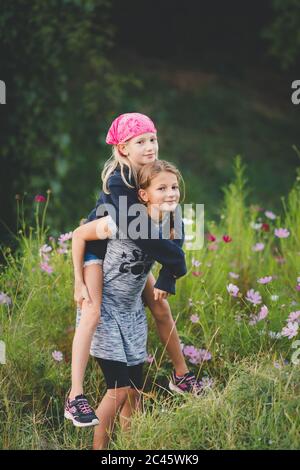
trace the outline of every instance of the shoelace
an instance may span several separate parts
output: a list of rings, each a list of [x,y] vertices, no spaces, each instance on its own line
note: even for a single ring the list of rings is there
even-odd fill
[[[93,412],[87,401],[88,400],[78,400],[77,406],[78,406],[80,412],[82,412],[84,414],[89,414]]]
[[[186,376],[186,381],[189,382],[192,387],[196,392],[200,392],[202,389],[201,385],[194,375],[192,374],[187,377]]]

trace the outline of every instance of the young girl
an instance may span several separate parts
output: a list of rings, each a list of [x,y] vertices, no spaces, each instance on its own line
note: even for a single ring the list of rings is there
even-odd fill
[[[91,345],[91,354],[98,362],[105,378],[107,390],[96,412],[100,424],[95,428],[93,449],[106,449],[118,411],[120,410],[121,428],[128,429],[133,411],[139,408],[140,398],[143,382],[142,371],[147,355],[147,319],[141,296],[151,267],[155,260],[139,249],[135,242],[127,238],[115,238],[116,227],[112,218],[108,216],[90,224],[90,235],[104,238],[106,233],[110,237],[103,265],[103,290],[101,310],[101,320],[98,324]],[[169,238],[174,240],[174,213],[180,197],[179,184],[181,176],[177,169],[170,163],[157,160],[142,167],[138,174],[139,197],[146,205],[148,214],[157,226],[160,232],[164,229],[163,225],[169,226]],[[80,318],[80,310],[78,310],[78,321]]]
[[[73,421],[75,426],[86,426],[98,424],[98,420],[83,394],[83,381],[92,337],[100,318],[103,279],[102,264],[106,256],[107,240],[103,240],[107,234],[104,230],[99,229],[99,235],[95,231],[95,225],[99,219],[97,211],[103,204],[115,206],[115,222],[118,228],[120,224],[120,215],[119,196],[125,196],[127,204],[126,212],[128,226],[135,217],[129,215],[130,206],[139,202],[137,190],[137,171],[148,163],[158,159],[158,147],[156,131],[153,123],[147,116],[137,113],[127,113],[114,120],[107,134],[106,143],[113,145],[113,156],[106,164],[102,173],[103,190],[95,208],[88,217],[89,222],[77,228],[73,233],[72,246],[75,280],[75,292],[74,297],[81,309],[82,315],[74,336],[72,354],[72,387],[65,407],[65,416]],[[169,293],[174,294],[176,277],[184,275],[186,271],[184,253],[181,248],[183,241],[183,235],[181,239],[135,239],[135,243],[147,256],[163,264],[156,283],[151,271],[148,276],[142,297],[155,319],[160,339],[166,347],[175,369],[170,382],[170,389],[181,393],[195,391],[198,386],[195,376],[188,371],[181,349],[176,327],[166,298]],[[84,261],[84,270],[81,269]]]

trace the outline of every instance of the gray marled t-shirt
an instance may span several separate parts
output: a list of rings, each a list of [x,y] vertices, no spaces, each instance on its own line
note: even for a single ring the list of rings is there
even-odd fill
[[[107,245],[107,250],[103,264],[103,290],[100,322],[97,326],[91,345],[90,354],[103,359],[125,362],[129,366],[135,365],[144,362],[147,356],[147,319],[141,296],[149,273],[154,260],[149,257],[132,241],[128,239],[110,239]],[[80,308],[77,312],[77,325],[80,318]]]

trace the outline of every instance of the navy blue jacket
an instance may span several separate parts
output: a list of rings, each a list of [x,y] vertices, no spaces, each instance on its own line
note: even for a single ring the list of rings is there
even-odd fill
[[[183,276],[187,272],[185,260],[185,255],[182,247],[184,240],[184,231],[182,222],[182,237],[173,240],[160,238],[156,239],[152,238],[137,238],[133,240],[139,248],[152,258],[162,265],[155,287],[175,295],[175,290],[176,278]],[[110,194],[106,194],[102,190],[95,207],[88,216],[87,222],[100,218],[97,214],[97,210],[101,204],[108,209],[105,214],[110,213],[109,208],[106,204],[113,205],[116,211],[110,214],[118,227],[120,226],[119,199],[120,196],[127,196],[127,211],[134,204],[141,204],[138,198],[137,190],[134,184],[133,179],[129,180],[128,175],[128,170],[125,170],[126,179],[135,187],[130,189],[123,181],[119,166],[109,178],[107,184]],[[107,240],[88,241],[86,245],[86,250],[102,258],[105,256]],[[148,215],[145,206],[141,206],[146,210],[141,216],[145,219],[150,235],[150,228],[154,226],[152,220]],[[126,213],[128,226],[138,215],[131,216]]]

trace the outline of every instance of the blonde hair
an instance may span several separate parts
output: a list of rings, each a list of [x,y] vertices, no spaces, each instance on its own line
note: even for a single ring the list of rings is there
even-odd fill
[[[155,161],[145,165],[141,167],[137,174],[137,188],[145,190],[150,186],[152,181],[156,176],[163,171],[172,173],[176,176],[179,186],[182,185],[183,193],[182,202],[185,197],[185,188],[184,181],[180,172],[173,164],[164,160],[155,160]],[[175,235],[174,222],[174,212],[170,212],[170,239],[174,239]],[[140,197],[141,202],[145,204],[145,203]]]
[[[121,154],[116,145],[113,145],[113,152],[110,158],[107,160],[101,173],[101,176],[103,184],[103,191],[107,194],[109,194],[108,186],[107,183],[109,178],[116,168],[120,165],[121,175],[124,182],[127,187],[134,188],[127,180],[124,171],[126,166],[129,170],[129,181],[132,177],[137,187],[137,173],[129,159]]]

